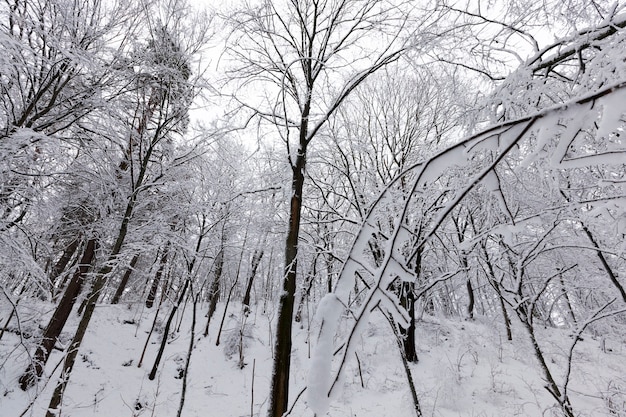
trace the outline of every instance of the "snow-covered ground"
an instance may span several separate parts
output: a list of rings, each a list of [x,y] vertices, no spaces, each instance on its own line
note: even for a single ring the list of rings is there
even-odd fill
[[[479,318],[472,322],[425,316],[417,325],[419,363],[410,366],[424,416],[543,416],[560,415],[555,401],[547,391],[529,342],[521,327],[514,327],[513,342],[507,341],[503,329],[490,319]],[[137,367],[155,312],[138,305],[102,305],[97,308],[65,394],[61,415],[66,417],[177,416],[183,386],[181,376],[188,350],[191,321],[191,306],[174,320],[180,331],[174,334],[166,348],[160,370],[155,380],[148,380],[162,334],[157,332],[151,337],[141,369]],[[242,333],[241,307],[230,305],[219,347],[215,344],[224,305],[220,305],[212,320],[208,337],[203,336],[206,306],[199,306],[195,348],[192,355],[182,416],[264,416],[268,405],[274,319],[272,310],[265,313],[258,309],[248,316]],[[327,415],[337,417],[416,416],[397,344],[387,321],[373,313],[369,328],[361,334],[356,358],[352,358],[340,395],[331,402]],[[599,335],[585,334],[575,349],[569,394],[576,416],[626,416],[626,335],[619,340],[604,339]],[[17,385],[17,379],[28,363],[27,347],[33,352],[34,337],[19,339],[15,332],[6,332],[0,343],[0,417],[43,416],[58,377],[62,352],[55,349],[46,369],[47,378],[24,394]],[[306,404],[307,394],[298,396],[305,387],[316,330],[306,322],[295,325],[290,400],[295,403],[290,416],[313,416]],[[561,383],[566,367],[565,358],[572,340],[569,329],[540,328],[538,336],[549,359],[549,365]],[[20,305],[20,325],[23,332],[33,334],[46,323],[53,306],[43,303],[38,305]],[[64,342],[68,341],[78,320],[74,313],[64,335]],[[10,306],[0,305],[0,320],[7,320]],[[169,311],[165,307],[160,314],[160,323],[164,322]],[[243,339],[243,365],[240,369],[240,343]],[[8,328],[16,330],[15,319]]]

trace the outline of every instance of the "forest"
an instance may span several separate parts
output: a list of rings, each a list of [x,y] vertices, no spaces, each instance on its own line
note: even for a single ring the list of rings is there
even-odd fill
[[[0,417],[173,416],[441,417],[478,416],[626,417],[626,3],[620,0],[234,0],[230,2],[170,0],[0,0]]]

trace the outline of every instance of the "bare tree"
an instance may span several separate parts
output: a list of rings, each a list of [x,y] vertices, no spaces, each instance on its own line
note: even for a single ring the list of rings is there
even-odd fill
[[[380,69],[397,60],[409,49],[420,42],[426,43],[425,34],[419,39],[413,28],[420,26],[424,34],[437,17],[435,12],[419,14],[419,22],[411,22],[415,6],[409,2],[391,3],[375,0],[278,1],[264,0],[255,7],[248,7],[227,17],[233,28],[227,52],[235,63],[229,75],[238,86],[258,88],[265,92],[267,98],[250,99],[244,94],[234,97],[242,107],[249,110],[262,121],[270,123],[284,142],[291,171],[291,185],[288,228],[285,246],[285,264],[275,343],[273,372],[268,416],[279,417],[288,409],[289,378],[292,320],[297,282],[297,266],[303,195],[308,150],[311,143],[319,134],[329,118],[363,81]],[[435,39],[432,33],[429,40]]]

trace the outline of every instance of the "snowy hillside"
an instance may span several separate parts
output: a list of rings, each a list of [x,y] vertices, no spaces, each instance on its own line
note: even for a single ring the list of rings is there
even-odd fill
[[[536,359],[521,326],[514,328],[512,342],[507,341],[505,333],[491,322],[483,323],[481,317],[471,322],[424,316],[417,324],[418,363],[410,365],[423,416],[540,416],[559,415],[554,400],[544,387]],[[165,350],[163,363],[154,381],[148,379],[161,336],[158,331],[151,337],[141,369],[137,365],[155,313],[137,305],[99,305],[65,394],[60,415],[67,417],[156,416],[176,416],[180,406],[184,368],[187,356],[192,312],[190,306],[175,321],[181,330],[172,337]],[[241,307],[230,305],[219,346],[215,345],[220,320],[212,320],[208,338],[202,335],[205,308],[198,308],[195,342],[186,383],[186,397],[181,415],[190,417],[201,416],[230,417],[265,416],[271,368],[271,331],[272,313],[258,310],[248,316],[242,333]],[[352,358],[340,395],[331,402],[328,416],[341,417],[411,417],[415,414],[399,349],[388,322],[375,313],[359,341],[358,360]],[[585,334],[574,350],[569,396],[578,416],[626,416],[626,339],[604,339],[601,334]],[[59,374],[60,352],[55,351],[46,368],[46,377],[35,387],[24,393],[17,386],[17,380],[28,362],[26,349],[34,344],[30,338],[19,339],[13,331],[5,333],[0,344],[0,391],[0,413],[2,417],[43,416]],[[306,386],[310,354],[316,331],[313,323],[296,328],[292,358],[292,395],[294,399]],[[570,329],[545,328],[540,331],[550,366],[561,379],[567,366],[567,352],[573,341]],[[20,326],[25,335],[38,331],[38,311],[51,311],[51,305],[42,304],[29,306],[20,305]],[[305,392],[295,401],[291,416],[311,416]],[[3,303],[2,318],[10,312]],[[216,315],[221,318],[223,307],[220,303]],[[17,330],[14,321],[8,329]],[[242,357],[244,368],[238,366]]]

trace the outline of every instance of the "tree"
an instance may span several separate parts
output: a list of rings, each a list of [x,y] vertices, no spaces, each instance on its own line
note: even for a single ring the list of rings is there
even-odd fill
[[[188,10],[178,4],[168,4],[163,6],[166,16],[165,23],[159,21],[153,22],[147,43],[134,51],[131,61],[139,64],[138,68],[126,66],[130,70],[137,70],[132,80],[137,86],[130,94],[134,95],[136,112],[132,115],[128,134],[121,136],[128,141],[122,148],[123,156],[118,166],[119,178],[127,183],[120,191],[127,191],[121,209],[122,214],[118,228],[112,238],[113,244],[108,250],[106,261],[98,268],[88,296],[84,305],[84,311],[63,364],[63,378],[57,385],[50,402],[49,414],[61,404],[64,391],[79,349],[94,311],[96,303],[105,287],[122,251],[131,229],[133,217],[142,204],[142,197],[155,194],[168,169],[173,170],[176,166],[185,162],[188,155],[173,155],[173,139],[185,131],[187,124],[187,112],[194,94],[194,87],[190,65],[191,56],[205,41],[206,31],[200,31],[197,37],[192,36],[187,45],[173,37],[185,20],[184,15]],[[168,22],[176,26],[172,27],[165,26]]]
[[[280,299],[276,337],[269,415],[275,417],[282,416],[288,407],[291,336],[295,294],[297,286],[297,267],[304,184],[309,146],[319,134],[329,118],[365,79],[390,63],[396,61],[412,46],[419,42],[425,44],[435,38],[434,34],[424,35],[438,17],[435,12],[418,15],[418,22],[409,22],[414,7],[409,2],[396,4],[372,0],[278,1],[265,0],[232,14],[228,18],[234,29],[230,39],[228,51],[235,64],[229,74],[233,82],[239,81],[242,86],[265,89],[268,100],[248,100],[244,94],[235,97],[239,104],[261,120],[275,127],[286,148],[291,174],[291,192],[289,210],[289,220],[285,245],[283,292]],[[419,36],[412,28],[422,25]]]
[[[47,292],[55,298],[57,291],[67,280],[59,281],[60,275],[71,276],[66,291],[52,317],[36,350],[33,366],[36,376],[40,376],[44,365],[70,313],[94,256],[96,243],[92,228],[98,217],[95,201],[98,191],[89,180],[93,180],[93,166],[88,167],[89,158],[84,156],[88,118],[107,106],[102,91],[112,88],[111,78],[117,72],[112,64],[117,50],[108,43],[117,31],[126,29],[133,12],[129,8],[95,1],[78,1],[69,9],[65,3],[52,0],[34,3],[18,0],[5,2],[2,7],[3,20],[0,29],[2,48],[0,63],[2,78],[0,109],[0,152],[3,162],[0,174],[0,205],[2,212],[0,231],[4,249],[33,246],[35,240],[43,248],[21,253],[23,258],[29,257],[32,262],[17,275],[23,289],[36,287],[39,297],[45,298]],[[21,380],[22,388],[30,385],[33,381],[29,371]],[[26,236],[26,241],[14,234],[15,227],[21,227]],[[68,270],[72,260],[79,264],[73,274]],[[124,47],[125,39],[118,39],[117,46]],[[79,250],[83,246],[82,258]]]

